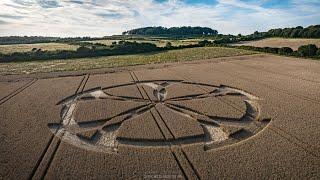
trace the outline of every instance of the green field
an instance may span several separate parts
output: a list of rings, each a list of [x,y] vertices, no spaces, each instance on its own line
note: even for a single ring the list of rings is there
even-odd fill
[[[41,72],[73,71],[82,70],[102,68],[117,67],[137,65],[146,64],[150,64],[170,62],[184,61],[203,60],[220,57],[236,56],[243,55],[249,55],[257,53],[257,52],[231,48],[209,47],[204,47],[200,48],[184,49],[178,50],[174,50],[163,52],[152,53],[133,55],[111,56],[106,57],[88,58],[61,60],[34,61],[28,62],[0,63],[0,75],[9,74],[27,74]]]

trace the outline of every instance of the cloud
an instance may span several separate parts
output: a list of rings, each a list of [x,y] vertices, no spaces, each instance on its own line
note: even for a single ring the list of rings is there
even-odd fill
[[[38,3],[41,7],[46,8],[54,8],[61,7],[57,1],[55,0],[39,0]]]
[[[312,24],[319,24],[320,14],[318,10],[320,3],[318,0],[309,0],[305,1],[293,0],[275,1],[277,0],[187,0],[0,0],[0,35],[31,35],[54,36],[103,36],[107,35],[118,34],[129,29],[147,26],[164,26],[168,27],[177,26],[204,26],[216,29],[221,33],[228,34],[248,34],[254,32],[255,30],[262,31],[278,27],[292,27],[300,25],[305,26]]]
[[[120,13],[119,13],[112,11],[107,12],[109,11],[106,12],[96,13],[97,16],[108,19],[109,18],[121,18],[124,16]]]
[[[85,2],[78,0],[70,0],[69,2],[71,3],[82,4]]]
[[[30,6],[36,3],[36,1],[34,0],[12,0],[12,2],[20,5]]]
[[[9,23],[3,20],[0,20],[0,25],[4,25],[9,24]]]
[[[6,15],[0,14],[0,18],[7,19],[20,19],[24,18],[24,16],[12,15],[8,15],[4,14]]]

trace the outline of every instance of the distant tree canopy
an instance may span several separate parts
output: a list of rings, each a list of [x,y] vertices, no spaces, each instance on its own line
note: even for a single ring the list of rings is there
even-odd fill
[[[0,45],[17,44],[29,44],[42,43],[59,42],[63,43],[66,42],[70,43],[68,42],[86,41],[102,39],[102,38],[81,37],[66,38],[52,37],[34,36],[3,36],[5,37],[0,37]]]
[[[269,37],[276,37],[295,38],[320,38],[320,25],[311,25],[311,26],[304,28],[300,26],[299,26],[292,28],[286,28],[282,29],[280,28],[276,29],[272,29],[267,32],[266,31],[266,36]]]
[[[286,28],[282,29],[280,28],[276,29],[272,29],[266,32],[260,32],[256,31],[252,34],[246,35],[242,35],[240,34],[236,36],[234,35],[223,35],[221,34],[217,35],[215,41],[214,39],[215,44],[223,44],[234,43],[242,41],[250,41],[262,39],[272,37],[294,38],[320,38],[320,25],[313,25],[308,27],[304,28],[300,26],[293,28]],[[285,54],[288,52],[281,52]],[[287,49],[283,50],[286,51]]]
[[[13,44],[27,44],[38,43],[51,42],[55,41],[60,38],[54,37],[49,37],[31,36],[6,36],[4,37],[0,37],[0,45]]]
[[[187,26],[179,27],[175,27],[167,28],[159,26],[160,27],[147,27],[129,30],[122,33],[124,35],[145,35],[164,36],[179,36],[198,35],[217,35],[218,33],[218,31],[207,27],[189,27],[191,26],[185,27]]]

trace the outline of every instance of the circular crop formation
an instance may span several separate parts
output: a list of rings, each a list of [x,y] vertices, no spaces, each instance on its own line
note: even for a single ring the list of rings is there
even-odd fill
[[[217,86],[208,84],[191,82],[179,80],[151,80],[149,81],[141,81],[101,88],[94,88],[66,98],[58,103],[62,107],[60,115],[61,117],[61,123],[49,123],[48,126],[55,136],[66,142],[78,147],[88,150],[111,153],[118,153],[118,149],[119,145],[128,146],[132,146],[140,148],[148,147],[161,148],[169,147],[175,145],[184,146],[197,144],[203,146],[205,151],[236,143],[243,140],[251,137],[259,132],[267,126],[270,121],[260,119],[261,112],[258,97],[252,94],[237,88],[221,85]],[[166,127],[170,132],[170,127],[165,123],[168,121],[174,121],[177,116],[189,122],[191,121],[201,128],[201,133],[196,135],[192,134],[184,134],[178,137],[173,134],[171,138],[164,137],[163,139],[147,139],[131,137],[132,138],[125,138],[119,137],[119,131],[123,127],[123,123],[136,120],[140,117],[153,110],[159,114],[159,117],[163,118],[161,113],[165,111],[167,121],[162,121],[165,126],[158,126],[161,132],[164,132],[163,127]],[[179,103],[202,100],[209,102],[214,98],[221,100],[230,97],[236,97],[235,100],[240,100],[244,107],[245,107],[240,118],[228,117],[228,113],[224,116],[213,116],[190,107],[179,105]],[[99,120],[91,119],[79,121],[75,115],[79,103],[89,103],[93,101],[103,101],[103,103],[118,101],[124,103],[139,103],[139,105],[116,114]],[[116,95],[109,92],[126,92],[126,88],[138,86],[145,91],[149,98],[132,97],[125,95]],[[183,91],[186,86],[192,89],[202,89],[202,93],[189,93],[181,95],[175,95],[175,92]],[[205,103],[198,106],[205,106],[211,103]],[[164,111],[160,111],[158,107],[163,107]],[[155,117],[146,120],[154,121]],[[215,106],[208,109],[215,109]],[[143,123],[138,126],[144,126]],[[173,88],[174,92],[170,92]],[[150,90],[149,94],[146,90]],[[120,89],[125,91],[118,91]]]

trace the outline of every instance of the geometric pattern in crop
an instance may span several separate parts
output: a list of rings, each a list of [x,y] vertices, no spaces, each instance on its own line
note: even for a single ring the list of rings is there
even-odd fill
[[[66,98],[59,102],[58,105],[62,105],[61,114],[61,123],[49,123],[48,126],[55,136],[66,142],[83,149],[101,152],[112,153],[118,153],[118,148],[120,144],[124,146],[134,146],[139,148],[150,147],[158,148],[161,147],[169,147],[174,145],[185,146],[192,144],[199,144],[203,145],[205,151],[237,143],[258,133],[268,125],[271,120],[264,120],[260,119],[261,110],[259,103],[260,99],[256,96],[243,90],[223,85],[216,86],[211,84],[197,83],[179,80],[152,80],[148,81],[140,81],[100,88],[100,87],[91,89]],[[161,127],[154,117],[145,120],[155,121],[164,138],[162,139],[135,138],[135,136],[125,138],[118,135],[125,122],[135,121],[152,111],[158,113],[158,118],[165,125]],[[122,103],[133,103],[140,104],[132,108],[125,109],[100,119],[91,119],[79,121],[76,117],[75,113],[80,103],[90,103],[93,101],[103,103],[113,102],[118,101]],[[218,107],[207,107],[214,112],[201,112],[198,108],[188,107],[188,102],[197,101],[202,100],[209,103],[199,104],[199,106],[206,106],[213,100],[217,100],[222,101],[226,98],[235,97],[245,107],[240,117],[230,117],[231,113],[227,112],[223,115],[212,115]],[[125,92],[126,88],[133,86],[144,88],[148,94],[148,98],[132,97],[125,95],[116,95],[109,92]],[[202,89],[201,93],[196,92],[182,94],[178,92],[185,92],[185,87],[191,89]],[[187,127],[183,123],[192,122],[186,130],[180,128]],[[146,124],[141,124],[131,128],[141,128]],[[175,125],[173,122],[179,119],[179,124]],[[170,137],[165,137],[165,131],[169,133]],[[177,129],[182,132],[178,136],[176,132]],[[101,111],[108,111],[108,109],[100,110]],[[204,88],[206,93],[202,93]],[[102,114],[104,112],[95,112]],[[123,91],[116,91],[119,89]]]

